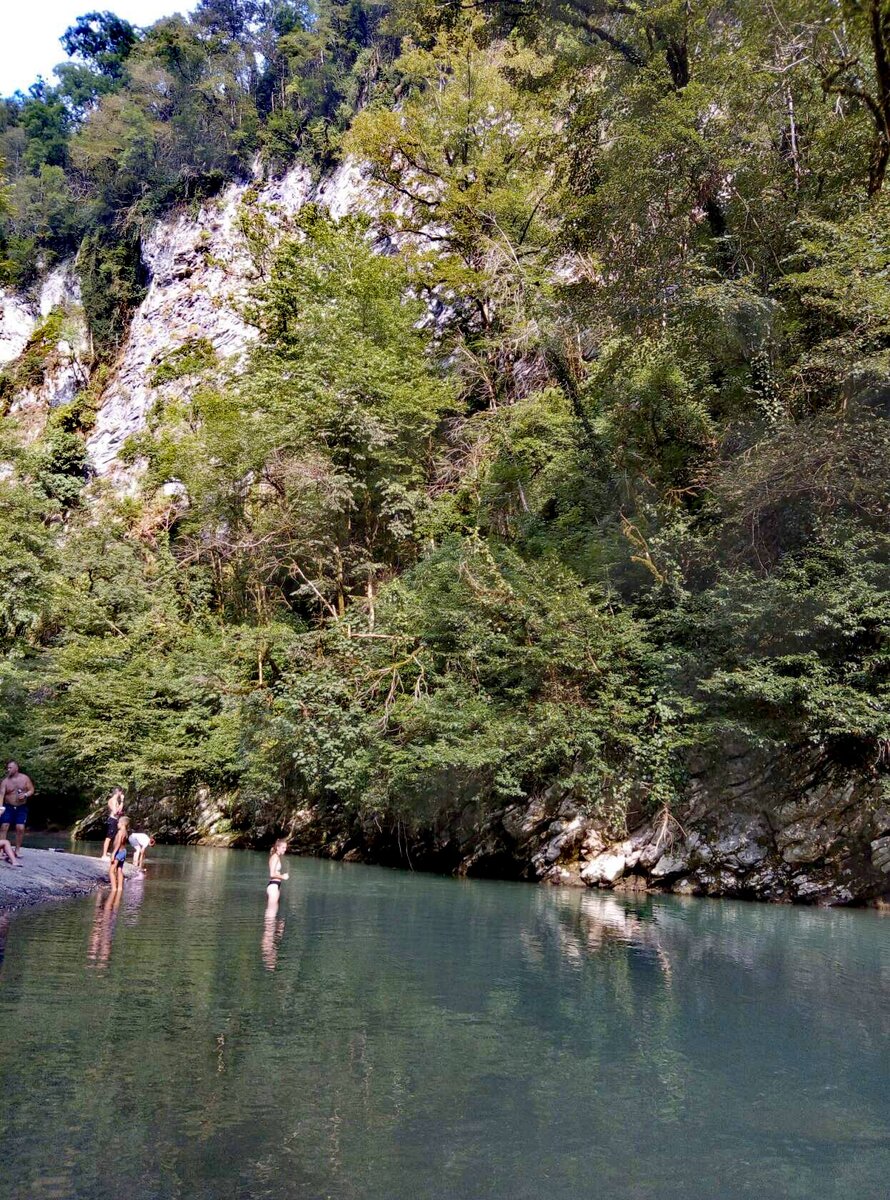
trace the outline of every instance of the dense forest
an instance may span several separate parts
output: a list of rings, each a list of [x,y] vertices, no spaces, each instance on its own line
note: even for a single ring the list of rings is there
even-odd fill
[[[803,751],[828,768],[871,777],[890,771],[890,3],[886,0],[551,0],[315,0],[201,0],[192,14],[138,29],[108,13],[89,13],[61,37],[67,63],[0,107],[0,271],[5,288],[27,291],[57,262],[75,258],[92,349],[80,394],[50,412],[38,439],[23,437],[12,402],[42,371],[65,314],[51,314],[0,378],[0,650],[0,743],[69,811],[116,782],[143,794],[230,793],[234,829],[285,823],[287,808],[334,802],[375,820],[416,828],[546,793],[556,782],[619,829],[627,814],[681,813],[690,757],[737,745]],[[302,163],[319,179],[348,156],[362,166],[376,209],[338,220],[311,204],[282,232],[248,213],[260,266],[248,314],[258,336],[246,362],[225,368],[200,336],[158,364],[159,377],[184,384],[126,447],[140,482],[125,494],[93,475],[85,442],[133,312],[145,292],[140,240],[159,216],[212,198],[226,183]]]

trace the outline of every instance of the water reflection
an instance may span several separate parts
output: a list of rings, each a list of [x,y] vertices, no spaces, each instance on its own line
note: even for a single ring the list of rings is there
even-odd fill
[[[567,899],[564,894],[542,892],[542,903],[539,908],[539,916],[544,926],[549,926],[562,958],[571,965],[579,966],[591,956],[608,950],[611,946],[628,947],[652,956],[658,964],[665,984],[670,985],[672,970],[671,958],[661,928],[653,916],[651,905],[644,900],[636,904],[598,893],[578,892]]]
[[[268,971],[275,971],[277,964],[279,947],[283,936],[285,925],[285,917],[277,917],[277,901],[274,905],[270,902],[266,909],[263,932],[261,942],[261,950],[263,962]]]
[[[133,927],[138,924],[139,911],[145,897],[146,875],[142,872],[134,872],[125,882],[123,892],[123,904],[125,925]]]
[[[565,1200],[594,1191],[628,1200],[842,1200],[883,1195],[890,1168],[890,1112],[885,1065],[890,1048],[890,951],[885,923],[867,914],[812,912],[703,900],[680,900],[441,879],[297,860],[278,906],[260,909],[264,855],[164,848],[144,890],[126,889],[118,913],[105,896],[14,918],[17,924],[0,991],[0,1019],[18,1038],[0,1046],[0,1132],[16,1200],[47,1194],[64,1159],[68,1200],[115,1200],[121,1176],[135,1176],[148,1200],[171,1196],[354,1200]],[[58,1162],[47,1163],[48,1144],[58,1146]]]
[[[7,941],[10,925],[10,915],[8,912],[0,913],[0,972],[2,972],[3,963],[5,959]]]
[[[88,964],[98,969],[106,969],[109,963],[121,899],[121,891],[115,893],[101,892],[96,896],[93,920],[88,943],[87,958]]]

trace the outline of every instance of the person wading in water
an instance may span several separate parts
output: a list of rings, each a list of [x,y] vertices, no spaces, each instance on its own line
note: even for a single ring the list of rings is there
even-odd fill
[[[264,930],[261,942],[262,957],[266,968],[271,971],[275,970],[277,964],[278,948],[284,929],[284,919],[277,919],[281,884],[289,878],[288,873],[282,872],[282,858],[287,850],[287,841],[279,838],[272,846],[269,856],[269,881],[266,892],[267,896],[264,924]]]
[[[129,822],[125,816],[121,816],[118,822],[117,833],[112,846],[111,857],[109,864],[109,878],[111,885],[111,892],[112,896],[122,892],[124,880],[124,870],[127,854],[127,841],[129,834]]]
[[[7,762],[6,775],[0,784],[0,803],[3,807],[0,816],[0,840],[5,839],[10,825],[15,826],[15,851],[16,857],[20,856],[27,818],[27,801],[35,792],[34,784],[28,776],[22,772],[14,759]]]
[[[267,892],[268,904],[267,911],[277,909],[280,893],[281,883],[289,878],[288,874],[282,872],[282,857],[287,851],[287,839],[278,839],[271,848],[269,858],[269,882],[267,886]]]

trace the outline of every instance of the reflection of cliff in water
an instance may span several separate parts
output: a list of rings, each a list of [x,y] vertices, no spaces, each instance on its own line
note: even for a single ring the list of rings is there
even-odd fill
[[[878,912],[829,909],[786,908],[732,901],[650,896],[618,897],[611,894],[556,889],[536,893],[537,926],[524,934],[523,945],[528,961],[546,971],[548,954],[558,954],[563,964],[592,978],[610,977],[614,986],[629,987],[637,1006],[669,998],[688,1015],[690,1008],[715,1029],[726,1016],[750,1013],[751,1021],[744,1020],[746,1042],[739,1052],[756,1058],[758,1042],[771,1038],[774,1031],[765,1029],[773,1003],[782,1005],[782,1025],[794,1029],[808,1046],[807,1056],[818,1055],[819,1024],[835,1030],[838,1008],[846,1008],[855,995],[860,1038],[890,1037],[890,1010],[885,1001],[890,988],[890,955],[886,953],[887,918]]]

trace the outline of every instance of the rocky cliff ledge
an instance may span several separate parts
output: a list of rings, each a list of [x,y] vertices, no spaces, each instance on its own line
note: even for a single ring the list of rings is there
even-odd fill
[[[21,867],[16,868],[4,863],[0,864],[0,912],[16,908],[88,893],[108,882],[108,865],[97,858],[57,851],[25,847],[22,853]],[[127,875],[133,868],[126,867]]]
[[[568,786],[553,786],[547,795],[495,811],[465,810],[438,827],[410,831],[402,822],[360,818],[343,806],[327,805],[264,812],[248,820],[238,797],[213,798],[203,791],[190,798],[145,799],[129,808],[136,821],[163,840],[262,846],[284,828],[296,853],[464,875],[627,890],[646,890],[830,905],[881,902],[890,889],[890,808],[875,777],[817,765],[804,750],[772,759],[745,747],[735,747],[717,761],[693,763],[685,806],[676,812],[634,822],[619,837],[600,818],[580,809]],[[97,809],[77,827],[82,837],[98,826],[104,814]]]

